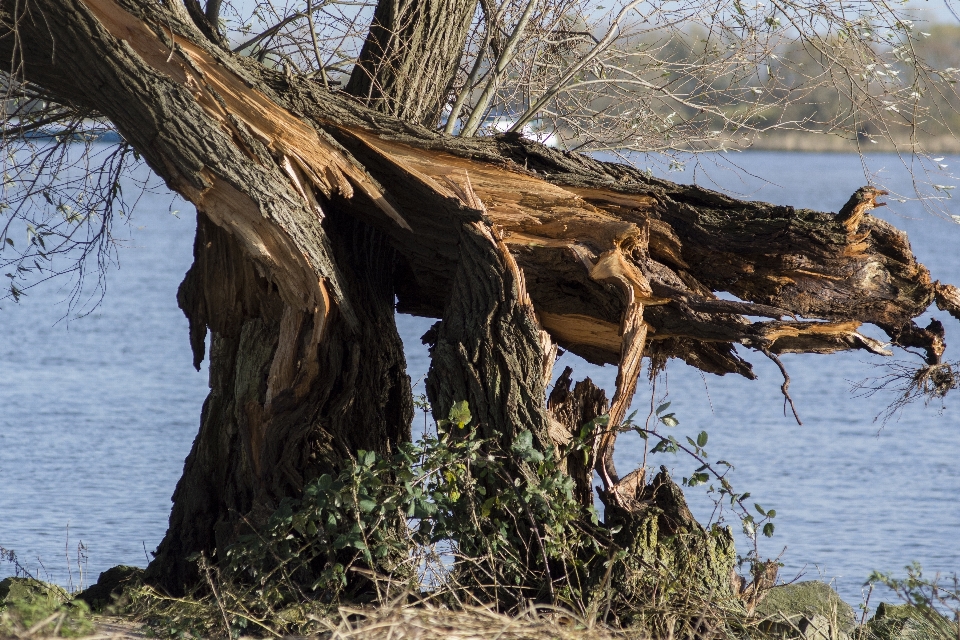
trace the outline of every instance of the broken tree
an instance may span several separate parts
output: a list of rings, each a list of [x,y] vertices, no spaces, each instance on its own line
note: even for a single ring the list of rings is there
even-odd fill
[[[414,21],[440,34],[410,34],[407,47],[384,46],[384,29],[375,26],[350,88],[379,112],[312,79],[279,73],[224,49],[198,11],[144,0],[34,0],[0,8],[2,54],[16,71],[8,81],[29,83],[50,101],[107,118],[168,186],[198,207],[195,261],[180,289],[177,301],[188,316],[196,366],[210,332],[210,393],[203,407],[201,427],[175,493],[169,529],[150,568],[151,577],[176,592],[192,579],[191,554],[222,551],[247,524],[261,522],[283,496],[296,495],[307,480],[334,469],[360,449],[386,454],[410,437],[411,391],[394,319],[394,299],[399,311],[442,319],[428,335],[434,359],[427,386],[436,417],[444,418],[454,403],[466,399],[482,432],[508,446],[520,430],[530,430],[541,451],[564,443],[598,413],[609,413],[608,425],[596,432],[586,466],[570,465],[581,501],[590,501],[591,466],[598,471],[609,511],[628,522],[657,500],[683,521],[688,513],[661,478],[649,486],[640,470],[621,476],[611,462],[616,433],[634,394],[644,357],[655,371],[675,357],[706,372],[754,377],[737,344],[777,360],[780,354],[861,349],[886,355],[888,346],[859,333],[863,322],[883,328],[891,345],[924,349],[929,365],[938,363],[944,348],[942,324],[919,327],[912,320],[934,303],[960,318],[960,291],[937,281],[914,259],[905,234],[869,214],[883,192],[861,188],[837,214],[735,200],[714,192],[651,178],[634,169],[548,148],[513,134],[487,138],[454,138],[421,125],[436,123],[451,67],[438,61],[417,83],[384,77],[444,43],[462,43],[470,2],[449,19]],[[560,387],[547,405],[546,395],[558,346],[594,362],[618,365],[617,388],[609,406],[595,389]],[[719,299],[716,292],[731,292],[739,301]],[[432,94],[420,102],[410,99],[417,91]]]

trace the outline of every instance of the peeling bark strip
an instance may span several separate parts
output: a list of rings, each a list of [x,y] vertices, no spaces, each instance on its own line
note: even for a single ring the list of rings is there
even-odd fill
[[[554,150],[537,148],[538,160],[556,162],[547,175],[522,170],[515,161],[526,151],[505,140],[465,148],[447,140],[394,141],[352,128],[336,134],[386,186],[403,183],[407,188],[391,193],[408,213],[415,236],[436,241],[413,247],[409,237],[393,234],[417,281],[400,292],[400,306],[425,315],[439,315],[435,307],[449,289],[448,262],[456,259],[443,253],[441,235],[450,232],[437,221],[452,195],[444,184],[447,175],[469,175],[474,188],[525,273],[531,295],[543,325],[560,345],[594,362],[620,363],[629,289],[643,309],[649,355],[659,358],[678,356],[706,371],[753,376],[751,367],[733,354],[732,343],[779,353],[807,352],[826,353],[857,348],[888,355],[884,344],[858,333],[862,321],[876,323],[894,339],[932,302],[933,290],[927,270],[914,260],[905,236],[887,223],[861,213],[858,233],[849,233],[846,222],[824,213],[735,201],[715,193],[648,179],[625,168],[582,159],[573,160]],[[713,291],[730,291],[748,302],[718,301]],[[778,318],[772,321],[749,322],[743,315]],[[482,161],[462,157],[480,150],[488,156]],[[925,336],[925,348],[938,349],[932,336]],[[623,282],[612,297],[607,282]],[[619,176],[614,183],[606,171]]]

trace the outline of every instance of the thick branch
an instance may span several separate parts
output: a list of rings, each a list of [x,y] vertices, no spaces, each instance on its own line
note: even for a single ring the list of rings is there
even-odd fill
[[[447,182],[469,179],[486,208],[485,219],[496,228],[523,273],[540,323],[559,344],[595,362],[621,362],[630,304],[640,304],[646,339],[643,353],[657,361],[676,356],[706,371],[752,376],[751,367],[734,353],[734,344],[781,353],[862,349],[885,354],[884,345],[859,333],[860,323],[873,323],[885,330],[894,344],[925,347],[932,362],[942,353],[942,338],[935,330],[914,328],[911,321],[928,307],[937,292],[926,269],[914,259],[905,234],[868,213],[880,192],[862,189],[840,215],[735,200],[707,190],[652,179],[631,168],[553,150],[512,135],[482,140],[453,139],[373,112],[322,90],[312,81],[280,77],[252,63],[207,50],[190,39],[190,29],[174,22],[175,43],[166,20],[125,12],[111,0],[87,0],[104,26],[76,4],[91,46],[69,41],[57,43],[87,70],[89,56],[78,49],[126,51],[87,82],[73,84],[69,77],[86,75],[63,55],[51,66],[52,47],[46,30],[26,39],[32,79],[108,115],[168,182],[242,237],[267,271],[278,274],[284,298],[318,308],[326,290],[337,300],[337,271],[317,251],[319,212],[314,222],[286,219],[274,203],[286,201],[317,212],[328,199],[389,234],[400,255],[402,276],[397,286],[401,309],[439,318],[447,304],[460,257],[460,225],[482,215],[465,209]],[[267,187],[249,204],[236,194],[263,180],[264,171],[285,175],[283,193]],[[142,87],[124,85],[113,72],[122,67],[145,81]],[[265,211],[283,233],[257,226]],[[192,133],[171,141],[171,121]],[[730,292],[745,302],[719,301],[714,292]],[[221,166],[250,167],[220,176]],[[754,322],[744,316],[774,317],[772,321]],[[119,34],[129,46],[124,50],[110,33]],[[941,293],[937,301],[948,306],[951,296]]]

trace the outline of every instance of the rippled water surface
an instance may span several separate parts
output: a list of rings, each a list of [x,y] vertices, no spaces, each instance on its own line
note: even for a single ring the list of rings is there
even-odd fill
[[[192,370],[185,319],[176,307],[175,290],[190,263],[194,223],[191,207],[173,202],[184,211],[177,217],[170,215],[171,196],[151,195],[142,200],[131,227],[121,231],[130,238],[119,250],[119,267],[109,271],[106,297],[89,315],[78,318],[66,313],[68,292],[46,284],[31,291],[19,305],[2,304],[0,322],[0,546],[15,550],[26,567],[63,584],[79,582],[76,554],[80,539],[87,549],[86,579],[117,563],[144,565],[165,531],[171,494],[198,427],[200,408],[207,389],[205,373]],[[776,512],[777,534],[760,549],[768,557],[783,553],[784,575],[831,578],[847,601],[859,602],[861,584],[872,569],[895,570],[916,559],[929,571],[960,571],[960,408],[953,397],[943,406],[911,406],[883,428],[874,418],[891,398],[852,397],[851,383],[875,374],[880,358],[863,354],[784,356],[803,427],[783,415],[780,371],[763,357],[747,351],[761,379],[706,376],[680,362],[672,362],[656,393],[668,391],[682,436],[708,431],[710,456],[735,463],[734,486]],[[698,181],[709,186],[711,180],[752,199],[836,211],[865,179],[857,156],[753,152],[732,157],[747,174],[734,172],[725,162],[695,174]],[[939,279],[960,284],[960,225],[924,212],[915,204],[897,204],[877,213],[909,232],[915,253]],[[405,316],[399,318],[411,376],[418,381],[428,369],[427,353],[418,340],[433,321]],[[557,374],[567,364],[612,392],[616,370],[591,366],[568,354],[558,363]],[[871,169],[888,168],[883,179],[907,192],[909,185],[895,156],[871,157]],[[638,465],[642,451],[638,440],[624,438],[618,443],[617,464],[623,470]],[[659,455],[647,461],[686,476],[696,466],[682,458]],[[959,359],[960,327],[942,312],[933,314],[948,325],[949,359]],[[690,490],[690,499],[698,518],[709,519],[713,505],[700,490]],[[650,388],[641,382],[635,406],[642,413],[650,401]],[[693,168],[667,176],[682,183],[694,180]],[[960,215],[960,208],[951,201],[947,212]],[[13,570],[0,562],[0,578]]]

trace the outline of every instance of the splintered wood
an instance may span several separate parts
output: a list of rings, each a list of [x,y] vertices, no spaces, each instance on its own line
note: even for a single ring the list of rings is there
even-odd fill
[[[358,188],[401,228],[410,229],[402,217],[386,200],[377,184],[332,141],[304,121],[283,108],[217,60],[207,51],[170,29],[155,28],[125,10],[113,0],[84,0],[86,4],[105,28],[115,37],[129,45],[152,69],[188,89],[202,108],[255,163],[276,165],[288,178],[290,190],[320,219],[324,216],[314,190],[328,198],[335,194],[349,199]],[[317,277],[315,266],[295,240],[280,226],[269,220],[261,208],[242,191],[243,185],[234,185],[217,175],[217,167],[204,167],[205,184],[199,189],[186,179],[176,185],[178,191],[220,225],[230,230],[245,246],[251,255],[278,285],[287,304],[319,315],[317,325],[321,327],[329,310],[330,297],[322,277]],[[268,150],[268,154],[258,153],[256,143]]]
[[[869,214],[885,192],[872,187],[859,188],[837,214],[740,201],[704,189],[656,180],[633,169],[557,151],[511,136],[466,142],[414,127],[356,115],[359,107],[341,104],[327,111],[306,101],[277,103],[268,82],[256,83],[224,53],[205,48],[168,25],[150,23],[126,11],[116,0],[82,0],[114,39],[166,84],[167,95],[189,92],[181,103],[212,124],[207,128],[245,168],[227,179],[213,157],[186,168],[164,157],[167,181],[234,237],[287,304],[267,383],[267,404],[306,375],[295,357],[302,343],[315,351],[334,308],[349,326],[357,328],[322,222],[330,205],[365,222],[388,236],[398,255],[395,288],[399,310],[442,318],[461,259],[458,244],[466,224],[491,239],[511,274],[520,303],[531,309],[543,331],[543,353],[560,346],[596,363],[614,363],[619,367],[609,422],[593,454],[608,489],[619,482],[611,461],[615,436],[632,399],[645,356],[655,372],[674,356],[706,372],[754,377],[751,365],[736,352],[737,344],[773,358],[785,353],[828,353],[855,348],[889,356],[891,345],[924,349],[930,366],[939,363],[945,347],[943,326],[935,320],[923,329],[912,321],[933,303],[960,319],[960,291],[934,281],[913,255],[905,233]],[[276,177],[277,190],[249,186],[263,170]],[[881,328],[890,339],[885,343],[859,332],[865,322]],[[343,100],[336,95],[300,88],[316,102]],[[291,87],[305,79],[287,78]]]

